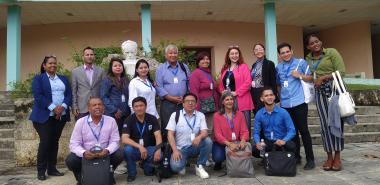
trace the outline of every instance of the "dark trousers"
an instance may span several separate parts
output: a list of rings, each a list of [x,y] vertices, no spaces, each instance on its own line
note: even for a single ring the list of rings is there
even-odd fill
[[[73,171],[75,177],[77,181],[77,182],[81,182],[81,174],[82,162],[82,158],[73,153],[70,153],[67,157],[65,163],[66,161],[66,166],[67,166],[69,170]],[[113,170],[115,170],[119,164],[123,161],[124,157],[124,155],[122,149],[119,149],[110,155],[110,164],[113,165]],[[94,178],[96,178],[95,176]]]
[[[256,114],[258,110],[260,110],[263,106],[264,108],[264,105],[262,101],[260,100],[261,92],[263,88],[251,88],[251,95],[253,103],[255,108],[254,107],[253,113]]]
[[[45,174],[46,170],[49,172],[51,171],[55,171],[56,169],[58,149],[59,147],[59,141],[61,134],[66,122],[58,120],[51,116],[46,123],[37,123],[33,122],[33,125],[37,132],[39,136],[40,140],[38,148],[37,161],[37,170],[40,175]],[[62,119],[65,120],[67,119]]]
[[[265,147],[265,151],[268,152],[272,151],[274,147],[275,150],[282,150],[282,148],[286,151],[295,153],[296,151],[296,145],[293,141],[289,141],[285,143],[286,144],[281,147],[280,146],[273,144],[276,142],[274,141],[267,140],[265,139],[264,141],[266,146]],[[252,149],[252,155],[255,157],[259,158],[260,156],[260,150],[257,149],[256,146],[253,146]]]
[[[296,150],[295,154],[297,158],[300,158],[300,145],[299,132],[301,135],[302,141],[303,143],[307,161],[314,161],[314,156],[312,146],[312,142],[309,130],[308,129],[307,117],[308,111],[308,104],[304,103],[297,106],[290,108],[284,108],[287,110],[291,117],[293,121],[295,128],[296,132],[296,136],[292,139],[296,145]]]
[[[226,160],[226,154],[225,149],[226,145],[223,145],[216,142],[214,142],[212,148],[212,158],[215,163],[221,163]]]
[[[124,122],[126,118],[127,117],[123,116],[119,119],[117,119],[115,118],[116,121],[118,126],[119,135],[121,138],[122,132],[122,130]]]
[[[163,141],[167,141],[167,132],[166,127],[170,118],[171,114],[177,110],[183,109],[182,104],[178,105],[166,100],[161,100],[160,111],[161,124],[161,128],[163,139]]]

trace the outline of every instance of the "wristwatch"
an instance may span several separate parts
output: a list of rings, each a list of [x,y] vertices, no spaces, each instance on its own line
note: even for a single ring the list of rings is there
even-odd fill
[[[300,75],[299,78],[301,80],[303,80],[302,75]]]

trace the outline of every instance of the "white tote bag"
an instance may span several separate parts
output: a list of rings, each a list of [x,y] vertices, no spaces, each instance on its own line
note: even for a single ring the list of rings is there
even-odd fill
[[[305,103],[310,103],[314,101],[315,99],[315,94],[314,83],[310,82],[306,82],[302,80],[301,79],[301,84],[303,89],[305,101]],[[302,60],[299,60],[298,64],[296,68],[297,71],[299,66],[299,65]],[[309,69],[309,66],[307,66],[305,73],[306,75]]]
[[[342,117],[346,117],[351,116],[355,114],[355,103],[352,98],[348,91],[346,89],[343,83],[343,81],[339,72],[340,71],[335,71],[337,72],[333,72],[332,75],[334,80],[334,84],[333,92],[335,92],[337,90],[339,93],[339,98],[338,103],[341,116]]]

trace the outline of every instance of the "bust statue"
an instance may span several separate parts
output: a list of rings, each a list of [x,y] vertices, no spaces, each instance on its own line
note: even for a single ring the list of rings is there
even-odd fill
[[[123,62],[127,75],[128,73],[132,78],[135,72],[135,66],[137,62],[137,57],[136,59],[138,45],[137,44],[136,42],[129,40],[125,41],[121,44],[122,51],[125,57],[125,61],[124,59]]]

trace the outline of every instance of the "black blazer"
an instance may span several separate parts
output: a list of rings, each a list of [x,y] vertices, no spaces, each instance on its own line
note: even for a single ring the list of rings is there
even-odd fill
[[[276,96],[277,99],[277,94],[276,73],[277,73],[275,67],[274,63],[272,61],[268,60],[265,58],[263,62],[262,71],[262,75],[264,86],[267,86],[272,87],[273,91]],[[254,68],[255,63],[254,63],[251,68],[251,73]]]

